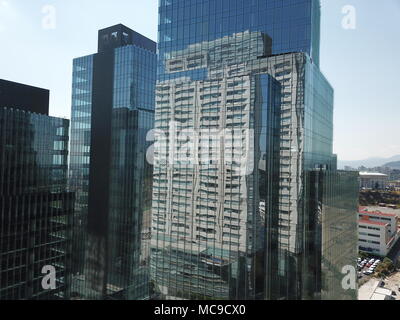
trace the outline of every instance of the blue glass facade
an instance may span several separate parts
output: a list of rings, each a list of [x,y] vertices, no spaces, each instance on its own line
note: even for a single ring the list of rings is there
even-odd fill
[[[71,189],[75,191],[76,197],[74,218],[73,261],[72,268],[75,273],[82,272],[82,262],[84,258],[85,236],[84,227],[87,222],[87,206],[89,187],[90,144],[91,113],[92,107],[92,88],[93,66],[93,55],[74,59],[73,66],[72,101],[71,116],[71,141],[70,146],[69,185]]]
[[[156,61],[154,56],[154,52],[149,51],[136,46],[126,46],[115,49],[114,85],[113,108],[125,108],[134,109],[139,108],[151,111],[154,110],[155,93],[154,86],[154,77],[156,65]]]
[[[271,176],[277,172],[279,161],[279,118],[280,84],[267,74],[253,74],[249,73],[223,78],[212,78],[206,81],[189,81],[182,79],[158,83],[157,90],[156,130],[165,132],[168,143],[164,145],[160,137],[155,149],[155,165],[153,186],[151,274],[157,289],[164,298],[205,299],[263,299],[265,290],[266,236],[267,223],[264,208],[277,207],[278,199],[279,175]],[[189,135],[196,134],[195,145],[200,144],[198,149],[191,147],[177,150],[177,157],[187,151],[194,154],[193,158],[165,162],[171,155],[171,145],[186,141],[186,135],[178,135],[174,141],[172,131],[167,131],[176,122],[178,133],[187,130]],[[225,146],[218,149],[220,143]],[[212,147],[207,146],[211,140]]]
[[[74,296],[86,299],[143,299],[149,296],[148,253],[146,244],[148,240],[151,200],[152,167],[146,159],[146,152],[149,145],[146,141],[146,134],[154,127],[154,103],[155,97],[156,63],[155,43],[122,25],[118,25],[99,31],[99,53],[74,60],[71,147],[71,164],[70,169],[71,187],[77,192],[77,199],[75,221],[75,263],[73,289]]]
[[[71,247],[74,194],[67,191],[68,139],[69,121],[21,110],[25,105],[18,105],[18,108],[0,108],[0,269],[0,300],[46,300],[69,299],[71,278]],[[56,272],[56,286],[54,290],[47,290],[41,285],[44,275],[42,271],[45,266],[53,266]]]
[[[279,1],[269,0],[235,1],[211,0],[195,1],[161,0],[159,10],[159,53],[156,98],[155,126],[158,132],[155,154],[152,218],[151,273],[155,288],[164,299],[322,299],[327,297],[325,289],[331,286],[330,298],[353,299],[354,293],[347,294],[325,276],[333,269],[337,281],[339,271],[346,265],[354,265],[352,248],[357,246],[356,229],[351,232],[356,220],[356,207],[351,188],[356,184],[349,184],[349,196],[343,204],[343,225],[348,232],[341,235],[347,239],[346,245],[330,247],[341,236],[332,231],[333,201],[341,193],[340,182],[347,180],[336,171],[336,157],[332,154],[333,136],[333,89],[319,70],[320,1]],[[328,257],[332,267],[327,270],[323,257]],[[249,127],[251,140],[242,136]],[[217,142],[222,131],[228,134]]]
[[[320,25],[320,5],[319,0],[292,0],[286,1],[274,0],[159,0],[159,37],[158,41],[159,55],[158,74],[160,80],[169,78],[165,71],[164,61],[168,59],[171,52],[182,50],[192,44],[211,41],[242,31],[261,32],[270,36],[273,42],[272,53],[277,54],[292,52],[305,52],[312,58],[315,64],[319,65]]]

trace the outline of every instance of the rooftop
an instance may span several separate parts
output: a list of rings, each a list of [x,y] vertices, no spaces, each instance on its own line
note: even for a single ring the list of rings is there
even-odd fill
[[[393,213],[384,213],[380,211],[369,211],[364,208],[360,208],[359,213],[362,214],[374,216],[389,217],[397,217],[397,215]]]
[[[363,219],[359,219],[359,223],[363,223],[373,225],[386,226],[388,223],[379,222],[368,220]]]
[[[49,114],[49,97],[50,93],[49,90],[28,85],[14,82],[6,80],[0,79],[0,107],[5,108],[9,108],[23,110],[29,112],[47,115]]]
[[[389,300],[392,294],[392,291],[388,289],[379,287],[380,282],[381,281],[372,279],[368,282],[359,288],[359,295],[358,299],[361,300]]]
[[[157,45],[154,41],[121,24],[118,24],[113,26],[99,30],[98,35],[98,52],[101,52],[129,45],[134,45],[150,51],[156,54],[156,49]]]
[[[383,177],[388,177],[388,175],[380,173],[374,172],[360,172],[360,174],[359,172],[360,176],[368,176]]]

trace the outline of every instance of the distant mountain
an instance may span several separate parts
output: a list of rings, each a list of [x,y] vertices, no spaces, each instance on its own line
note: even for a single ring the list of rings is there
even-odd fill
[[[383,166],[386,164],[394,162],[399,162],[400,160],[400,155],[398,155],[388,158],[370,158],[362,160],[346,161],[344,161],[338,160],[338,165],[339,169],[343,169],[346,166],[348,166],[356,169],[362,166],[364,166],[368,168]]]
[[[390,162],[385,164],[384,166],[388,167],[392,169],[395,169],[400,170],[400,161],[395,161],[397,162]]]

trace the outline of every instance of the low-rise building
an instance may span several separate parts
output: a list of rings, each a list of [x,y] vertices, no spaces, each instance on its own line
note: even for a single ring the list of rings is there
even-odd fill
[[[389,176],[385,174],[372,172],[360,172],[360,188],[363,189],[363,188],[368,189],[386,189],[388,185]]]
[[[399,219],[396,214],[383,213],[378,211],[369,211],[365,208],[360,208],[359,213],[359,250],[365,252],[381,256],[386,256],[392,248],[399,238],[398,223]]]
[[[400,191],[400,180],[396,180],[394,181],[390,181],[388,184],[389,188],[394,189],[392,190]]]

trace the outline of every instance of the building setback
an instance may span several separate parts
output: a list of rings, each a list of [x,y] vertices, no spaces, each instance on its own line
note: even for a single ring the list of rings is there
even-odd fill
[[[67,299],[69,295],[71,251],[71,231],[74,201],[74,194],[67,191],[67,168],[69,120],[48,117],[48,100],[49,92],[46,90],[0,80],[0,264],[0,300],[37,299]],[[44,275],[42,271],[45,266],[55,267],[56,275],[56,287],[53,291],[43,287],[42,282]]]
[[[139,299],[148,297],[148,276],[147,272],[148,254],[146,249],[150,228],[150,219],[152,166],[146,159],[147,148],[146,135],[153,128],[154,120],[154,101],[156,73],[156,43],[122,25],[117,25],[99,31],[98,54],[74,59],[70,175],[71,188],[77,192],[76,214],[74,223],[75,239],[74,243],[75,263],[73,289],[74,297],[84,299]]]

